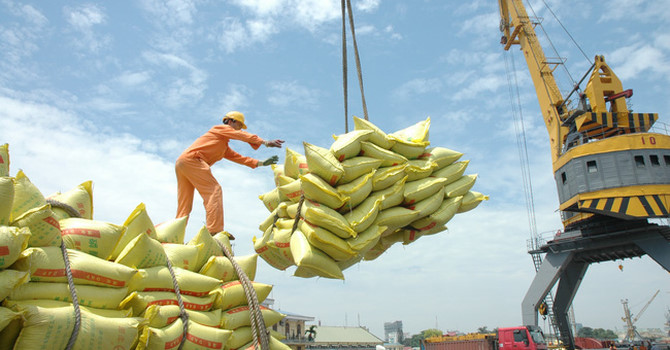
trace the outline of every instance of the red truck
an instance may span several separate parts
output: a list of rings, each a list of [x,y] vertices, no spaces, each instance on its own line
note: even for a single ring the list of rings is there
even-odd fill
[[[513,327],[499,328],[496,333],[488,334],[472,334],[463,336],[449,337],[447,336],[427,338],[421,342],[421,350],[547,350],[547,345],[542,332],[540,328],[536,326],[521,326]]]

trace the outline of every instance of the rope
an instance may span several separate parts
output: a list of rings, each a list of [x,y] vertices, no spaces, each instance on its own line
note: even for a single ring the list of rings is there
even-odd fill
[[[183,347],[187,337],[188,329],[188,323],[189,319],[183,303],[180,290],[173,267],[170,260],[166,258],[167,266],[171,276],[174,289],[177,298],[179,309],[180,307],[180,312],[179,316],[182,320],[183,324],[183,335],[180,342],[178,349],[181,350]]]
[[[342,54],[343,76],[344,103],[345,121],[345,132],[348,132],[348,79],[347,81],[348,69],[346,43],[346,11],[348,11],[349,22],[356,62],[357,73],[361,95],[362,104],[365,121],[369,120],[364,91],[361,62],[355,34],[355,28],[351,0],[346,0],[346,10],[345,7],[345,0],[341,0],[342,16]]]
[[[347,60],[346,37],[346,13],[345,0],[341,0],[342,20],[342,58],[343,80],[344,109],[345,133],[349,132],[348,131],[348,77]]]
[[[292,229],[291,234],[292,234],[296,231],[301,217],[300,212],[301,214],[301,209],[305,198],[302,194],[298,204],[297,210]]]
[[[82,215],[73,207],[65,203],[52,199],[47,199],[46,202],[52,207],[60,208],[61,209],[65,211],[70,217],[81,218],[82,218]]]
[[[260,308],[256,292],[251,282],[248,277],[234,259],[230,250],[219,241],[215,239],[215,240],[222,250],[224,254],[231,262],[246,295],[249,307],[252,333],[254,341],[254,349],[258,349],[259,345],[261,350],[269,350],[269,337]]]
[[[361,90],[362,105],[364,112],[364,118],[367,122],[368,119],[369,121],[367,108],[364,93],[363,83],[362,76],[362,71],[359,54],[355,33],[355,29],[352,8],[351,4],[351,0],[347,0],[347,7],[349,15],[350,28],[352,35],[352,40],[354,48],[355,54],[358,77],[360,90]]]
[[[77,338],[81,324],[81,312],[79,304],[78,298],[75,287],[68,256],[64,241],[61,241],[60,247],[63,256],[66,274],[69,288],[72,300],[75,316],[75,322],[73,331],[70,336],[68,343],[66,347],[66,350],[72,349]]]

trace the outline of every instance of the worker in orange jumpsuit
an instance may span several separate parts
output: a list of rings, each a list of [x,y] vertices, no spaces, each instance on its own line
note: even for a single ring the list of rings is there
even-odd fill
[[[279,160],[276,155],[263,161],[241,155],[230,148],[228,144],[231,139],[247,142],[255,150],[261,146],[281,148],[284,141],[279,139],[267,141],[254,134],[241,130],[246,128],[244,115],[237,111],[231,111],[224,116],[221,125],[216,125],[199,138],[178,157],[175,167],[178,186],[178,199],[177,218],[188,216],[192,209],[194,190],[197,190],[202,197],[206,213],[206,228],[213,235],[224,230],[224,216],[222,192],[221,186],[214,177],[210,169],[212,165],[223,158],[253,168],[275,164]],[[231,240],[235,238],[228,234]]]

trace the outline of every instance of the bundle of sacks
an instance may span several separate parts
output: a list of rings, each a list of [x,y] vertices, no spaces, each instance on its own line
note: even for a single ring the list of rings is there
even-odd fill
[[[223,232],[212,237],[204,226],[188,243],[183,245],[187,220],[181,218],[154,225],[143,204],[138,205],[122,225],[93,220],[92,182],[88,181],[67,192],[45,197],[21,170],[15,177],[9,177],[9,152],[6,144],[0,147],[0,301],[0,349],[65,349],[78,323],[74,349],[177,349],[183,341],[183,349],[237,349],[251,347],[253,342],[248,302],[232,263],[223,253],[222,246],[232,251],[227,235]],[[256,273],[257,254],[232,258],[252,282]],[[267,328],[279,322],[285,315],[263,306],[261,311]],[[66,255],[80,310],[80,317],[78,322],[68,281],[63,250]],[[261,304],[272,290],[271,285],[251,282]],[[269,340],[272,350],[288,350],[287,346],[277,339],[281,337],[275,332]],[[177,289],[185,312],[179,307]]]
[[[443,147],[429,147],[430,118],[388,135],[368,121],[354,117],[355,130],[338,136],[328,149],[304,142],[304,155],[287,148],[285,163],[273,167],[276,188],[259,196],[271,214],[258,226],[264,234],[259,238],[254,237],[255,251],[270,265],[281,270],[296,265],[295,275],[301,277],[320,277],[344,279],[342,271],[362,260],[374,260],[397,242],[407,245],[421,237],[447,230],[445,225],[455,214],[470,211],[489,196],[471,190],[477,176],[464,174],[469,161],[460,159],[463,154]]]

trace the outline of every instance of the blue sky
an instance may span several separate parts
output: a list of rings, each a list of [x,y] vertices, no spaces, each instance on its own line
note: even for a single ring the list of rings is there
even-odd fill
[[[344,133],[340,1],[261,0],[245,1],[152,0],[101,2],[0,0],[0,143],[9,143],[12,176],[20,169],[47,195],[74,187],[87,180],[94,181],[94,219],[121,224],[141,201],[156,224],[173,218],[176,208],[175,159],[193,140],[219,121],[226,110],[244,111],[250,131],[266,139],[283,138],[286,146],[303,154],[302,141],[328,148],[334,134]],[[471,212],[457,215],[449,224],[448,232],[423,238],[408,246],[396,245],[375,261],[362,263],[345,271],[345,281],[292,278],[292,270],[276,271],[259,259],[258,281],[275,285],[272,296],[280,309],[316,317],[324,325],[363,325],[382,338],[384,322],[402,320],[406,332],[417,333],[426,328],[466,331],[520,324],[520,304],[534,275],[531,257],[525,251],[530,234],[502,49],[499,42],[497,2],[478,0],[466,2],[365,0],[353,1],[357,36],[370,121],[389,133],[431,117],[430,144],[460,151],[471,162],[466,173],[479,175],[474,189],[490,195],[490,200]],[[604,8],[588,1],[546,1],[585,53],[579,52],[541,1],[532,4],[560,54],[547,53],[547,57],[564,57],[574,80],[582,76],[596,54],[603,54],[626,88],[634,89],[633,110],[658,113],[665,123],[670,102],[664,95],[670,80],[670,1],[612,0]],[[637,324],[641,328],[662,328],[670,301],[668,274],[648,257],[624,261],[598,264],[590,267],[574,301],[575,319],[586,326],[623,329],[621,300],[626,298],[635,314],[658,289],[662,291]],[[270,168],[249,169],[223,160],[212,169],[224,188],[226,229],[235,234],[236,255],[252,254],[251,237],[260,235],[258,224],[269,214],[257,196],[274,188]],[[554,232],[561,227],[546,132],[524,62],[514,49],[534,193],[537,232]],[[349,115],[363,116],[349,35]],[[284,150],[262,148],[257,151],[242,143],[231,144],[240,153],[262,159],[277,153],[283,163]],[[197,196],[186,239],[191,238],[204,223],[204,212]],[[558,84],[565,91],[571,87],[567,80]]]

